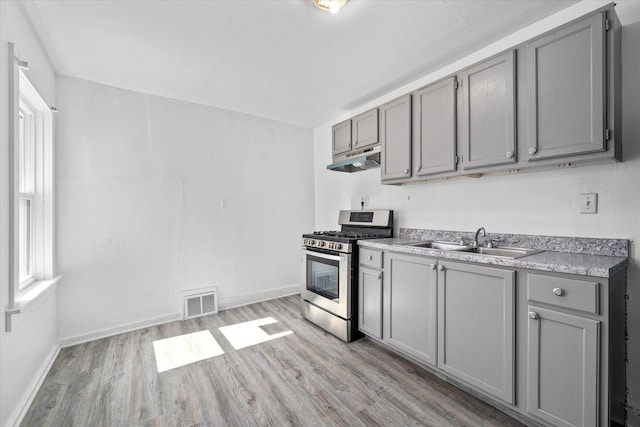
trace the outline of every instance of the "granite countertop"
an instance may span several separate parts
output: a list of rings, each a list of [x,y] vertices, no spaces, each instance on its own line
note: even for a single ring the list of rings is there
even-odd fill
[[[613,251],[614,255],[608,255],[588,253],[575,253],[549,250],[517,258],[506,258],[459,251],[449,251],[420,247],[411,246],[411,243],[423,242],[426,240],[407,237],[400,237],[357,241],[360,246],[443,259],[472,262],[483,264],[543,271],[563,273],[608,278],[625,267],[628,262],[628,257],[621,255],[625,252]]]

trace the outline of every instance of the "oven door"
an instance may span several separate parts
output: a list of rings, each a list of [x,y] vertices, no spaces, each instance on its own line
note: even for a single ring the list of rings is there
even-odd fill
[[[321,308],[345,319],[351,319],[351,307],[350,303],[352,291],[351,286],[351,254],[328,253],[309,250],[303,247],[302,254],[302,289],[301,294],[303,299]]]

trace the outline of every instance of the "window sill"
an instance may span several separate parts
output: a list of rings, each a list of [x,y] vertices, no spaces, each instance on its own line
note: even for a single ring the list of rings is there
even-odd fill
[[[5,324],[7,333],[11,331],[11,317],[14,315],[19,314],[25,311],[38,299],[52,292],[56,287],[62,276],[60,275],[52,279],[36,281],[31,284],[20,292],[17,299],[12,307],[6,309],[5,314],[6,320]]]

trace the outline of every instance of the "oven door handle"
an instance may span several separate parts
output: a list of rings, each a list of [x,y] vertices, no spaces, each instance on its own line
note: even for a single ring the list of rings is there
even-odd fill
[[[307,250],[303,248],[303,254],[314,256],[325,259],[336,261],[342,261],[348,258],[348,254],[342,254],[337,256],[335,255],[330,255],[325,253]]]

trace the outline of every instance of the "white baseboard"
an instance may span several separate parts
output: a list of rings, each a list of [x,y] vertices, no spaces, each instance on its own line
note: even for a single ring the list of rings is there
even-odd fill
[[[293,295],[299,293],[301,285],[298,284],[261,291],[237,295],[218,297],[218,302],[219,310],[224,310],[241,306],[260,302],[285,296]]]
[[[36,372],[28,387],[8,421],[7,426],[13,426],[18,427],[22,422],[27,412],[34,400],[39,390],[50,370],[59,353],[61,348],[59,344],[55,344],[44,360],[40,367]]]
[[[171,322],[182,319],[182,312],[144,320],[111,328],[101,330],[89,333],[61,339],[59,341],[60,347],[64,348],[136,330]],[[222,297],[218,299],[219,310],[223,310],[295,294],[300,292],[300,283],[288,286],[261,291],[237,295]]]
[[[122,325],[115,327],[101,330],[86,334],[79,335],[72,337],[61,339],[59,341],[61,348],[64,348],[116,335],[166,323],[182,319],[182,313],[174,313],[172,314],[166,315]]]

